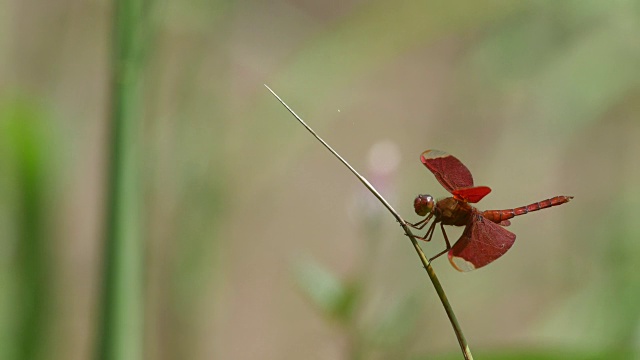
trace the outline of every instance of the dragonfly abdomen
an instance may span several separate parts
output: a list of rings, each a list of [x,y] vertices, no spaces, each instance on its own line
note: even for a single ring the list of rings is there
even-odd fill
[[[496,223],[499,223],[505,220],[534,211],[537,211],[546,208],[563,204],[569,202],[574,196],[555,196],[555,197],[513,209],[499,210],[488,210],[483,212],[482,216]]]

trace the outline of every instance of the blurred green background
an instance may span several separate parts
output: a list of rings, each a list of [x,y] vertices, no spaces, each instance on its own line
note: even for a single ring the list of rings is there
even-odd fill
[[[433,263],[477,359],[640,359],[640,228],[637,216],[640,193],[640,1],[310,1],[143,1],[131,18],[135,35],[133,61],[113,46],[114,27],[123,27],[112,2],[65,0],[52,2],[5,0],[0,7],[0,359],[457,359],[461,356],[450,324],[417,256],[395,221],[369,193],[279,105],[262,84],[267,83],[381,192],[408,221],[417,221],[411,202],[419,192],[441,197],[448,195],[418,159],[422,150],[443,149],[461,159],[471,170],[478,185],[489,185],[494,191],[478,205],[482,209],[512,208],[557,195],[575,195],[572,203],[514,219],[511,229],[519,238],[507,256],[477,272],[458,274],[444,258]],[[113,138],[119,97],[126,99],[123,114],[133,152]],[[117,62],[133,66],[134,86],[112,82]],[[114,197],[114,169],[121,165],[129,188]],[[105,351],[105,337],[124,337],[119,353]],[[108,284],[110,271],[127,281],[125,287],[115,291]],[[117,239],[134,250],[109,255],[110,243]],[[422,246],[431,255],[443,248],[439,233],[433,243]],[[119,314],[122,327],[107,325],[112,312]],[[121,238],[112,224],[125,221]],[[462,229],[450,229],[449,238],[458,239]]]

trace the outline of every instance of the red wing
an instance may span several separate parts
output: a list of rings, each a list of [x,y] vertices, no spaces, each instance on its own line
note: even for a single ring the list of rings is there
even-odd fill
[[[469,170],[456,158],[445,152],[437,150],[427,150],[421,154],[421,161],[435,176],[442,186],[451,193],[455,190],[462,188],[473,188],[473,179]]]
[[[457,189],[451,192],[457,199],[466,201],[472,203],[476,203],[492,191],[490,188],[485,186],[479,186],[477,187],[465,188]]]
[[[451,264],[459,271],[469,271],[480,268],[492,262],[507,252],[514,243],[516,236],[499,225],[474,213],[472,219],[465,229],[461,237],[454,245],[449,252],[448,256]]]

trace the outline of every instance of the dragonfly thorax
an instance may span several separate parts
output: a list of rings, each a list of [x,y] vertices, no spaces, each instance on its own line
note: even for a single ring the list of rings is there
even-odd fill
[[[437,202],[435,206],[434,213],[436,222],[441,222],[445,225],[464,226],[468,225],[469,219],[473,212],[473,207],[466,202],[458,200],[452,197],[448,197]]]

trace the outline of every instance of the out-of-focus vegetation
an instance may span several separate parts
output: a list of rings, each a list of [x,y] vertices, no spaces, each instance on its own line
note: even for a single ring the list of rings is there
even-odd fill
[[[411,201],[418,192],[443,197],[447,193],[417,159],[421,152],[431,147],[452,153],[469,167],[477,183],[494,189],[478,206],[483,209],[516,207],[557,195],[575,195],[572,203],[514,219],[510,230],[518,235],[515,247],[494,265],[462,275],[441,258],[434,265],[477,359],[640,359],[640,276],[635,266],[640,249],[640,223],[635,219],[640,200],[640,70],[640,1],[523,1],[481,0],[462,4],[444,1],[240,2],[214,1],[151,2],[140,2],[145,19],[140,39],[140,98],[130,109],[136,115],[135,143],[139,152],[133,163],[140,189],[122,200],[138,200],[137,217],[126,218],[141,234],[141,255],[129,253],[142,268],[139,305],[126,308],[132,319],[143,319],[142,337],[125,346],[142,349],[146,359],[290,359],[461,358],[454,334],[407,238],[369,193],[289,116],[261,84],[267,83],[380,190],[408,220],[413,220]],[[0,359],[87,359],[99,353],[104,319],[105,244],[112,169],[109,164],[114,103],[111,89],[114,11],[112,2],[44,2],[10,0],[0,3]],[[424,250],[434,255],[444,244],[438,235]],[[447,234],[455,240],[462,232],[454,228]]]

